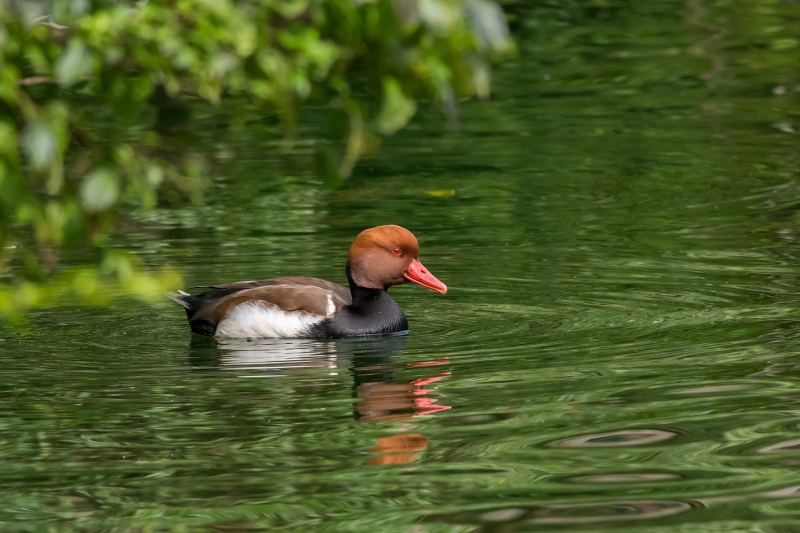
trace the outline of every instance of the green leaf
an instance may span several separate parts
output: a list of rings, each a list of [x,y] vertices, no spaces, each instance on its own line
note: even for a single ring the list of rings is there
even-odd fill
[[[56,152],[57,143],[55,135],[45,123],[38,121],[30,124],[23,135],[22,142],[22,148],[33,170],[41,171],[47,169],[50,165]]]
[[[457,14],[453,6],[442,0],[418,0],[417,4],[422,21],[432,30],[444,32],[449,30],[454,24],[456,20]]]
[[[383,104],[379,115],[376,120],[376,126],[379,131],[387,135],[391,135],[406,125],[416,112],[416,105],[415,101],[409,98],[404,94],[398,81],[392,77],[388,77],[383,80]]]
[[[119,196],[120,188],[118,180],[115,174],[110,169],[101,167],[92,171],[85,176],[81,184],[80,191],[81,203],[87,211],[94,212],[98,212],[103,211],[113,206]]]
[[[485,51],[503,52],[509,50],[511,43],[509,30],[504,13],[496,3],[486,0],[469,0],[466,5],[468,17],[471,23],[476,42],[480,50]]]
[[[0,121],[0,154],[10,158],[13,158],[17,148],[17,133],[12,123],[4,121]]]
[[[58,59],[55,66],[55,77],[57,82],[63,86],[67,86],[72,85],[87,76],[92,70],[92,63],[93,59],[90,50],[83,43],[76,41],[72,41],[65,51]]]
[[[148,166],[146,174],[146,181],[150,187],[155,188],[160,186],[164,179],[164,173],[161,167],[155,164],[153,164]]]

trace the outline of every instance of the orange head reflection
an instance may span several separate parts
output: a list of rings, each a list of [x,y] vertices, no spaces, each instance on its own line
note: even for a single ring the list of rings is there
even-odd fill
[[[369,450],[370,452],[383,455],[374,455],[369,458],[368,463],[374,465],[406,464],[414,461],[418,457],[418,453],[428,447],[428,440],[424,435],[415,433],[406,433],[377,438],[377,445]]]
[[[437,412],[450,409],[452,406],[438,405],[438,399],[428,396],[436,390],[432,385],[450,375],[450,372],[440,372],[433,375],[409,381],[395,380],[391,372],[383,373],[375,366],[361,369],[365,371],[355,387],[355,409],[358,420],[362,422],[381,422],[407,420],[414,417],[430,415]],[[416,433],[404,433],[379,438],[377,445],[369,451],[379,455],[370,456],[369,464],[374,465],[405,464],[417,460],[420,451],[428,447],[427,437]],[[449,361],[445,358],[439,360],[407,364],[405,368],[420,368],[447,365]]]

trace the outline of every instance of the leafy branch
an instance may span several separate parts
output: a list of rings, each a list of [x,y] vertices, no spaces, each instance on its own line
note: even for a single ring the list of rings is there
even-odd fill
[[[105,251],[123,212],[153,209],[165,196],[197,200],[205,182],[202,167],[191,154],[163,149],[168,140],[158,119],[165,106],[198,99],[215,105],[225,99],[243,99],[263,114],[278,114],[283,132],[290,137],[295,133],[299,106],[310,104],[340,109],[350,120],[336,171],[345,178],[363,154],[371,137],[391,134],[404,127],[415,114],[419,100],[437,100],[453,114],[459,95],[489,96],[489,60],[512,48],[501,8],[486,0],[150,0],[132,4],[113,1],[77,2],[69,0],[18,3],[0,0],[0,177],[0,314],[10,314],[72,298],[89,303],[101,301],[101,291],[152,299],[180,279],[174,271],[146,272],[131,254]],[[59,257],[71,249],[79,259],[64,268]]]

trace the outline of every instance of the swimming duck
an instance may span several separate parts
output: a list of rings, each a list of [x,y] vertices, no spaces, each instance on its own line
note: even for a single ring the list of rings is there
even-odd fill
[[[405,314],[387,292],[389,287],[410,281],[443,294],[448,288],[428,271],[418,259],[419,247],[416,237],[409,231],[397,225],[384,225],[361,231],[349,248],[346,267],[349,289],[336,283],[309,277],[285,277],[256,281],[246,281],[202,287],[210,290],[194,295],[181,291],[168,297],[185,308],[191,330],[196,334],[226,338],[324,338],[387,334],[408,331],[408,324]]]

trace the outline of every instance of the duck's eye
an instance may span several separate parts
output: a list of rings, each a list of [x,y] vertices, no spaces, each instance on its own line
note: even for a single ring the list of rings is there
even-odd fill
[[[402,250],[398,248],[395,248],[393,251],[394,254],[396,255],[400,255],[402,252]]]

